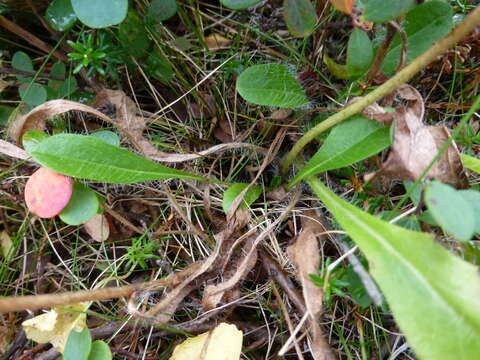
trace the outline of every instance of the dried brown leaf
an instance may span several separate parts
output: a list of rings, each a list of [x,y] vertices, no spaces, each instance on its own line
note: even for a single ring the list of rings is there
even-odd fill
[[[221,35],[217,34],[211,34],[205,38],[205,41],[207,46],[210,51],[214,51],[222,49],[228,48],[232,42],[232,40],[226,38]]]
[[[442,145],[450,136],[448,130],[443,126],[425,126],[422,121],[424,114],[424,103],[420,94],[413,87],[406,85],[398,89],[398,96],[408,102],[406,107],[395,112],[396,116],[394,142],[388,158],[381,168],[380,173],[391,178],[415,181],[434,158]],[[458,188],[464,188],[468,186],[468,181],[464,173],[459,152],[453,141],[448,149],[427,173],[426,178],[434,178],[442,182]]]
[[[99,111],[89,106],[69,100],[51,100],[36,107],[26,114],[14,120],[8,130],[8,135],[15,140],[17,144],[20,144],[23,134],[27,131],[32,130],[45,131],[46,121],[50,118],[71,111],[79,111],[88,113],[116,126],[119,125],[114,121]]]
[[[90,235],[92,239],[98,242],[102,242],[107,240],[110,234],[110,230],[109,226],[108,221],[104,215],[100,214],[97,214],[83,225],[86,232]]]
[[[304,298],[307,311],[309,315],[310,331],[312,337],[311,348],[311,353],[315,359],[334,359],[334,356],[326,340],[318,323],[321,314],[323,301],[323,289],[315,285],[308,275],[317,273],[320,263],[320,251],[317,238],[325,231],[320,220],[313,211],[308,211],[302,219],[302,229],[294,243],[287,248],[287,254],[298,271],[297,276],[302,285]]]
[[[6,155],[10,157],[16,158],[24,160],[28,159],[30,157],[26,151],[15,145],[3,140],[0,140],[0,153]]]

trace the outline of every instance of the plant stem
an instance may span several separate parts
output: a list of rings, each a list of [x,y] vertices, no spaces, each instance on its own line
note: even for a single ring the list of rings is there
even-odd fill
[[[434,44],[424,53],[418,57],[410,64],[382,85],[365,96],[356,102],[346,107],[341,111],[333,115],[310,130],[301,138],[298,141],[289,152],[281,169],[282,176],[286,175],[291,164],[303,148],[318,135],[350,117],[390,93],[401,85],[405,83],[423,69],[437,57],[453,46],[460,40],[471,32],[480,22],[480,6],[477,6],[460,24],[445,37]]]

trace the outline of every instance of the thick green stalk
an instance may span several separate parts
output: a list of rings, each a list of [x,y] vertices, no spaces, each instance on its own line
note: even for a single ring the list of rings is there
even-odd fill
[[[288,154],[281,169],[283,175],[287,174],[289,167],[300,152],[307,144],[320,134],[337,124],[347,119],[390,93],[401,85],[405,83],[422,70],[438,56],[442,54],[471,32],[476,26],[480,24],[480,6],[477,6],[460,24],[445,37],[434,44],[424,53],[416,58],[413,62],[379,87],[368,94],[356,102],[346,107],[341,111],[333,115],[310,130],[295,144]]]

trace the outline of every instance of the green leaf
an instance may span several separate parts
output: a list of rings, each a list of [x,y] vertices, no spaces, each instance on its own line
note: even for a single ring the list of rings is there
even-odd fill
[[[33,69],[33,64],[31,59],[26,53],[19,51],[13,55],[12,60],[12,67],[18,70],[29,72],[33,72],[34,68]]]
[[[103,341],[97,340],[92,343],[91,351],[89,355],[88,360],[110,360],[112,359],[112,355],[109,346]]]
[[[336,62],[331,58],[328,55],[324,54],[324,59],[323,57],[324,62],[326,65],[329,72],[334,76],[339,79],[349,79],[353,77],[353,75],[349,73],[347,66]]]
[[[98,199],[94,191],[87,186],[79,182],[75,181],[73,185],[73,191],[72,196],[66,207],[63,209],[59,215],[62,221],[70,225],[78,225],[86,222],[96,215],[99,205]]]
[[[25,150],[29,153],[31,153],[36,146],[41,142],[49,137],[49,135],[43,132],[35,130],[30,130],[25,133],[22,138],[22,143]]]
[[[442,228],[446,232],[453,236],[457,239],[465,242],[471,239],[474,233],[475,225],[474,210],[469,203],[455,188],[437,181],[434,181],[427,185],[425,193],[425,202],[430,212],[435,220]]]
[[[119,32],[118,34],[120,42],[124,48],[128,51],[128,53],[136,58],[141,58],[147,55],[147,51],[150,46],[150,40],[147,36],[143,20],[138,16],[135,10],[132,9],[128,11],[128,14],[125,20],[119,27]]]
[[[220,1],[224,6],[234,10],[242,10],[254,5],[255,5],[261,2],[263,0],[220,0]]]
[[[368,0],[368,1],[365,7],[364,14],[365,20],[371,22],[382,23],[387,22],[396,18],[404,14],[413,7],[417,3],[413,0],[390,0],[387,2],[384,0]]]
[[[167,20],[175,15],[177,11],[177,7],[176,0],[153,0],[148,8],[147,12],[147,16],[149,20],[155,23],[161,22]]]
[[[354,76],[360,75],[368,70],[374,59],[374,54],[372,42],[366,33],[358,28],[354,28],[350,36],[348,44],[346,65],[349,73]]]
[[[36,83],[30,84],[22,84],[19,88],[19,93],[22,100],[24,102],[32,107],[37,106],[43,103],[47,100],[47,92],[44,86]]]
[[[117,133],[111,131],[105,130],[101,130],[103,131],[98,131],[91,134],[90,136],[92,136],[101,139],[106,142],[117,147],[120,146],[120,139]]]
[[[175,74],[173,69],[167,58],[161,53],[156,49],[147,57],[146,63],[146,68],[149,74],[154,77],[158,80],[165,83],[171,80]]]
[[[361,115],[354,115],[352,118],[337,125],[329,134],[324,144],[319,150],[296,175],[288,185],[289,188],[307,177],[330,170],[347,166],[376,154],[391,144],[389,132],[389,127],[383,125],[373,120],[368,119]]]
[[[231,206],[234,201],[238,196],[249,184],[243,183],[234,183],[225,191],[223,196],[222,207],[225,213],[227,213]],[[253,202],[255,202],[262,193],[263,190],[261,186],[257,185],[253,185],[246,193],[240,206],[246,210]]]
[[[461,190],[457,192],[470,204],[470,205],[473,211],[473,214],[475,221],[474,233],[480,234],[480,192],[478,191],[473,190],[469,189],[471,190]]]
[[[74,76],[70,76],[61,84],[58,90],[58,96],[61,98],[69,97],[71,95],[78,89],[78,87],[76,79]]]
[[[284,18],[289,31],[293,36],[302,38],[308,36],[313,33],[317,20],[315,8],[309,0],[284,0]]]
[[[9,106],[1,105],[0,106],[0,125],[5,125],[7,124],[10,117],[10,116],[15,109],[15,108]]]
[[[149,160],[127,150],[107,143],[103,140],[90,136],[71,134],[59,134],[50,137],[38,144],[30,154],[39,164],[52,170],[73,177],[115,183],[129,183],[171,178],[201,180],[206,180],[203,177],[170,168]]]
[[[57,77],[62,78],[64,79],[66,74],[66,67],[64,63],[60,61],[56,61],[58,62],[55,62],[51,69],[50,74]]]
[[[441,1],[428,1],[416,7],[407,14],[405,19],[404,26],[405,31],[408,37],[408,43],[407,64],[412,61],[418,56],[424,52],[436,41],[444,37],[453,27],[453,12],[451,6]],[[402,44],[399,34],[397,34],[387,55],[382,66],[382,70],[388,73],[395,71],[399,61]]]
[[[74,11],[70,0],[53,0],[49,5],[46,11],[45,17],[48,22],[55,30],[60,31],[65,31],[69,29],[74,25],[77,20],[77,17]]]
[[[74,330],[71,331],[68,337],[64,351],[63,356],[63,360],[87,360],[91,349],[92,343],[90,332],[88,328],[84,328],[81,333]]]
[[[461,160],[464,166],[469,169],[477,173],[480,173],[480,159],[464,154],[461,154]]]
[[[477,358],[480,351],[480,343],[478,339],[480,335],[480,280],[477,267],[466,262],[451,253],[435,242],[429,234],[404,229],[381,220],[363,211],[339,198],[315,177],[311,177],[307,181],[338,222],[364,253],[370,264],[370,272],[379,285],[389,304],[398,325],[405,335],[419,359],[454,360],[468,360]]]
[[[243,71],[238,78],[236,86],[239,94],[246,100],[259,105],[276,106],[286,108],[292,108],[302,106],[308,102],[305,92],[295,77],[285,65],[271,63],[252,66]]]
[[[125,18],[127,14],[128,4],[128,0],[104,0],[100,1],[96,0],[71,0],[72,5],[75,13],[81,22],[92,28],[103,28],[121,23]]]

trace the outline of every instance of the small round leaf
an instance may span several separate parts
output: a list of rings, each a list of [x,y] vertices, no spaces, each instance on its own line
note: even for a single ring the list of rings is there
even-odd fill
[[[73,185],[73,193],[67,206],[63,209],[59,215],[62,221],[70,225],[78,225],[86,222],[96,215],[99,204],[98,199],[94,191],[84,184],[75,181]]]
[[[71,0],[72,5],[75,13],[82,23],[92,28],[103,28],[121,23],[125,18],[127,14],[128,4],[128,0]]]

